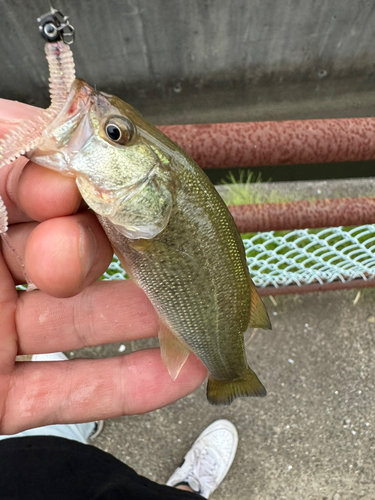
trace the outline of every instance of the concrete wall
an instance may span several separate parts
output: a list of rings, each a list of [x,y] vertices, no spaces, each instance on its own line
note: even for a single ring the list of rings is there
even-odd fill
[[[68,16],[76,29],[76,41],[73,47],[78,75],[103,90],[117,94],[141,109],[143,113],[159,123],[293,118],[337,116],[362,116],[374,114],[373,100],[375,49],[373,30],[375,23],[375,8],[372,0],[76,0],[54,0],[55,6]],[[47,106],[47,65],[44,59],[43,42],[38,32],[36,18],[48,10],[48,1],[0,0],[0,69],[0,96]]]

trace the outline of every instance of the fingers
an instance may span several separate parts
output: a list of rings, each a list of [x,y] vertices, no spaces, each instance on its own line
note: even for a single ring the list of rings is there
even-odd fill
[[[15,327],[15,315],[17,303],[17,295],[12,278],[0,251],[0,394],[4,393],[4,387],[3,380],[5,380],[14,367],[14,362],[18,347],[17,342],[17,337]],[[0,399],[0,416],[2,408],[2,402]]]
[[[42,221],[53,218],[69,215],[75,213],[78,209],[81,202],[81,197],[75,182],[75,178],[62,175],[55,171],[37,165],[32,162],[28,162],[19,179],[17,187],[17,199],[24,213],[36,221]]]
[[[27,274],[31,280],[41,290],[51,295],[59,297],[68,297],[78,293],[101,276],[111,262],[113,250],[104,232],[92,211],[86,212],[71,216],[48,220],[38,225],[31,234],[26,244],[24,261]]]
[[[0,177],[0,194],[3,198],[7,208],[10,227],[9,236],[17,240],[18,246],[14,244],[25,263],[26,271],[30,279],[41,289],[56,296],[68,296],[78,293],[86,286],[99,277],[106,268],[111,259],[112,251],[108,241],[94,215],[79,216],[75,219],[69,219],[65,216],[77,212],[81,202],[81,197],[76,186],[74,178],[62,176],[58,173],[44,168],[21,158],[2,169]],[[11,129],[16,124],[26,119],[34,118],[41,110],[15,102],[0,100],[0,121]],[[13,276],[18,280],[24,281],[19,263],[12,252],[3,245],[5,255]],[[15,224],[33,220],[46,222],[35,228],[30,226],[11,227]],[[88,216],[92,221],[85,220]],[[35,229],[30,235],[31,228]]]
[[[79,207],[82,199],[75,183],[75,178],[64,176],[56,172],[27,161],[23,156],[5,168],[0,177],[0,194],[3,198],[8,211],[10,224],[23,222],[31,220],[42,221],[51,218],[64,216],[75,213]]]
[[[29,279],[41,290],[54,296],[65,297],[77,294],[85,287],[100,277],[107,268],[112,258],[113,250],[103,230],[94,214],[90,211],[86,211],[73,216],[48,220],[40,224],[34,223],[24,223],[11,226],[8,233],[12,245],[25,264],[25,269]],[[17,284],[26,282],[17,256],[7,245],[3,243],[3,251],[6,262]]]
[[[83,422],[148,412],[167,405],[195,390],[204,380],[207,372],[205,367],[194,355],[190,355],[177,379],[173,381],[161,360],[159,348],[132,353],[125,356],[100,360],[85,360],[17,363],[14,381],[7,400],[8,411],[3,416],[1,432],[5,434],[18,432],[27,428],[57,423]]]
[[[8,166],[4,167],[1,171],[0,180],[0,194],[3,198],[9,213],[9,224],[32,220],[42,221],[49,218],[63,216],[73,213],[77,210],[81,200],[74,178],[63,176],[56,172],[49,170],[27,161],[25,158],[20,158]],[[35,119],[43,110],[17,102],[0,99],[0,137],[6,134],[16,125],[30,119]]]
[[[155,311],[145,294],[132,280],[114,282],[97,282],[90,286],[78,295],[67,299],[58,299],[36,290],[31,293],[21,292],[16,315],[16,322],[19,341],[19,354],[30,354],[56,352],[109,343],[132,340],[156,336],[158,331],[158,319]]]
[[[23,169],[27,163],[27,159],[20,157],[12,163],[1,168],[0,173],[0,195],[3,199],[8,213],[8,220],[9,224],[20,222],[30,221],[32,219],[23,210],[18,198],[18,181]]]
[[[21,249],[17,251],[24,259],[27,275],[40,289],[57,296],[68,296],[78,293],[85,287],[100,276],[111,259],[112,251],[102,229],[91,213],[91,223],[83,220],[69,219],[65,216],[77,212],[81,202],[81,197],[76,186],[74,178],[66,177],[21,158],[2,169],[0,177],[0,194],[3,198],[8,211],[8,218],[10,226],[9,235],[12,241],[12,235],[21,242]],[[0,100],[0,121],[11,129],[15,123],[35,117],[41,110],[15,102]],[[3,246],[13,276],[24,281],[19,264],[12,253]],[[14,224],[33,220],[45,222],[39,226],[29,235],[31,226],[12,228]],[[25,240],[29,237],[25,246]]]
[[[2,242],[2,251],[4,258],[15,284],[19,285],[26,283],[23,263],[24,263],[25,250],[28,238],[29,238],[33,230],[37,227],[38,223],[36,222],[30,222],[26,223],[18,224],[10,226],[7,233],[8,238]]]

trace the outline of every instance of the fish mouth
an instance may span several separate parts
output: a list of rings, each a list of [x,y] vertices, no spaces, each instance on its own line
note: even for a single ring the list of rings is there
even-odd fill
[[[93,104],[96,93],[94,89],[81,79],[76,79],[73,84],[66,101],[59,113],[46,128],[43,132],[37,147],[26,154],[27,158],[40,165],[60,172],[69,173],[69,166],[72,160],[73,154],[83,147],[92,135],[93,131],[88,117],[90,109]]]

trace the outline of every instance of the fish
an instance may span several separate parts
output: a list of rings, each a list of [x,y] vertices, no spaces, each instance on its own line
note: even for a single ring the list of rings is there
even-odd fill
[[[229,404],[239,396],[266,396],[266,390],[247,362],[244,343],[244,333],[249,327],[271,329],[270,320],[249,273],[243,243],[229,210],[204,172],[188,155],[158,129],[145,120],[137,110],[117,97],[94,89],[83,80],[76,79],[60,112],[44,130],[37,147],[27,154],[28,158],[39,164],[75,178],[79,191],[87,204],[96,214],[126,272],[147,295],[158,314],[161,357],[174,381],[192,351],[208,368],[207,399],[212,404]]]

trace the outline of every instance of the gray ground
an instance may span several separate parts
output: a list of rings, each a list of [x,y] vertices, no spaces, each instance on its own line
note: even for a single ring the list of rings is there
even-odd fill
[[[375,347],[373,338],[375,333],[375,290],[363,290],[358,302],[354,305],[356,290],[294,296],[277,297],[277,307],[269,299],[265,299],[273,324],[273,332],[258,331],[250,343],[247,339],[248,360],[268,389],[268,397],[261,399],[242,399],[227,407],[213,407],[207,403],[203,386],[193,394],[168,407],[146,415],[126,417],[108,421],[104,431],[95,444],[123,461],[145,476],[163,484],[180,462],[197,435],[216,418],[227,418],[237,426],[240,437],[238,451],[233,465],[221,487],[212,495],[212,499],[261,500],[271,499],[304,500],[369,500],[375,498],[375,435],[374,431]],[[73,353],[74,355],[97,356],[119,355],[120,344]],[[126,343],[125,355],[132,350],[149,346],[151,340],[140,343]]]

